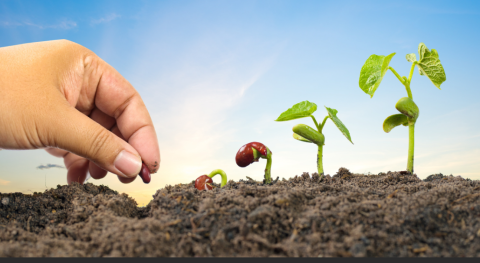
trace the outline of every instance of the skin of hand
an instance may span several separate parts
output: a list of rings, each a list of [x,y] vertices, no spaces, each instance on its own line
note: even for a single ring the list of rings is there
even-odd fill
[[[105,177],[108,171],[116,174],[121,182],[128,183],[134,181],[142,168],[142,160],[153,174],[160,168],[160,153],[156,133],[149,113],[139,94],[129,82],[125,79],[112,67],[87,48],[67,40],[51,41],[32,43],[0,48],[0,149],[34,149],[45,148],[52,156],[63,157],[67,171],[67,183],[84,182],[88,171],[93,178],[98,179]]]

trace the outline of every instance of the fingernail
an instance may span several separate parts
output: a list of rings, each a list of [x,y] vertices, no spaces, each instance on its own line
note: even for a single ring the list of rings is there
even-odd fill
[[[117,155],[117,156],[114,162],[114,167],[122,173],[124,173],[120,175],[123,176],[127,178],[129,178],[137,176],[140,172],[142,165],[141,158],[134,155],[124,150]]]

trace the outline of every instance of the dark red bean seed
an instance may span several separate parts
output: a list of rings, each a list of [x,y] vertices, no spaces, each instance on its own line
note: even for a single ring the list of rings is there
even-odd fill
[[[142,168],[139,175],[142,179],[145,184],[147,184],[149,183],[151,179],[151,175],[149,170],[146,164],[144,163],[142,163]]]
[[[212,178],[211,178],[206,175],[201,175],[203,176],[198,177],[195,182],[195,188],[199,190],[212,190],[213,188],[212,186],[213,182]]]
[[[267,147],[263,144],[259,142],[251,142],[241,147],[237,153],[236,157],[235,157],[237,165],[241,167],[245,167],[254,162],[257,161],[254,157],[252,148],[256,149],[259,153],[265,156],[267,155]]]

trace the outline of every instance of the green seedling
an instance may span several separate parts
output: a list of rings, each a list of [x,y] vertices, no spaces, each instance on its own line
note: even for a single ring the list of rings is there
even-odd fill
[[[419,115],[419,108],[414,102],[410,86],[415,66],[417,66],[420,74],[428,77],[435,86],[439,89],[441,84],[446,80],[446,76],[443,67],[440,62],[438,54],[435,49],[429,50],[424,43],[420,43],[418,47],[419,61],[414,53],[406,54],[406,60],[412,63],[408,79],[406,76],[401,77],[389,64],[395,52],[387,56],[379,55],[371,55],[364,64],[360,72],[359,85],[364,92],[372,97],[379,86],[387,70],[390,69],[400,82],[405,86],[408,97],[404,97],[399,100],[395,107],[402,114],[395,114],[386,118],[383,124],[383,129],[387,134],[395,127],[401,125],[409,127],[409,142],[407,168],[408,173],[413,174],[414,154],[414,134],[415,124]]]
[[[294,105],[294,106],[281,114],[275,121],[287,121],[307,117],[311,117],[315,125],[316,129],[304,124],[298,124],[293,127],[293,138],[300,141],[315,144],[318,146],[317,163],[318,174],[320,175],[320,179],[322,178],[324,173],[323,166],[323,149],[325,138],[322,132],[324,126],[327,120],[331,119],[344,136],[353,144],[348,130],[336,115],[337,115],[338,111],[331,108],[325,107],[328,113],[328,114],[320,125],[312,114],[317,110],[317,104],[308,101],[304,101]]]

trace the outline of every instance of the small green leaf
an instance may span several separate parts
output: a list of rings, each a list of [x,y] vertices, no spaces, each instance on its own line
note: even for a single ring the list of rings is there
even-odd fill
[[[415,53],[409,53],[411,54],[407,54],[406,57],[407,61],[412,62],[413,62],[417,61]]]
[[[360,73],[359,84],[360,88],[366,93],[372,97],[381,82],[383,77],[388,69],[388,65],[395,53],[393,53],[387,56],[379,55],[371,55],[367,60],[363,66]]]
[[[437,51],[434,49],[430,50],[426,47],[424,43],[420,43],[418,49],[420,59],[417,65],[419,69],[420,75],[426,75],[432,82],[436,87],[440,89],[440,85],[446,80],[446,75],[443,66],[441,65]]]
[[[410,118],[414,124],[419,115],[419,109],[417,105],[415,104],[413,100],[407,97],[403,97],[397,102],[395,106],[398,111]]]
[[[293,133],[293,138],[300,141],[310,143],[312,143],[310,140],[306,139],[303,137],[295,133]]]
[[[386,118],[383,124],[383,130],[387,133],[388,133],[394,128],[397,126],[401,125],[408,126],[408,117],[402,114],[395,114]]]
[[[351,139],[349,131],[346,127],[340,120],[336,115],[338,112],[337,110],[330,108],[329,108],[325,106],[325,107],[327,110],[330,118],[334,123],[337,127],[349,141],[353,144],[352,140]]]
[[[324,135],[320,133],[316,130],[307,125],[303,124],[297,124],[292,128],[293,132],[308,140],[313,143],[314,143],[318,145],[323,145],[324,141]]]
[[[289,109],[281,114],[276,120],[277,121],[285,121],[297,119],[311,116],[312,113],[316,111],[317,107],[317,105],[308,101],[304,101],[294,105],[294,106]]]

